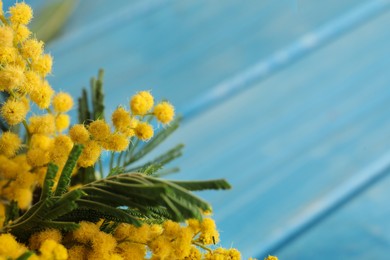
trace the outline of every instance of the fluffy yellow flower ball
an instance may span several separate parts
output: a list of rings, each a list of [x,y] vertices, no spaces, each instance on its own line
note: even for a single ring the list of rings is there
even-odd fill
[[[138,138],[144,141],[146,141],[153,137],[154,131],[151,125],[145,122],[139,122],[136,128],[135,129],[135,133]]]
[[[118,152],[123,151],[127,149],[129,145],[129,140],[127,137],[120,133],[115,133],[109,136],[108,136],[104,142],[102,142],[102,147],[107,150],[114,151]]]
[[[70,129],[69,134],[73,142],[83,144],[87,142],[90,138],[90,135],[88,131],[83,124],[76,124]]]
[[[43,166],[50,162],[50,154],[48,150],[46,150],[35,148],[31,148],[33,149],[29,149],[27,153],[27,160],[30,165],[34,167]]]
[[[12,258],[16,258],[26,251],[26,250],[22,245],[18,244],[16,240],[12,235],[8,234],[1,234],[0,237],[0,255],[5,256]]]
[[[22,85],[23,84],[25,79],[24,72],[22,68],[17,66],[10,65],[3,68],[5,69],[0,70],[0,90],[5,91],[3,90],[10,91]]]
[[[14,43],[18,43],[23,42],[31,35],[31,32],[27,26],[23,25],[19,25],[14,27],[13,28],[15,32],[14,37]]]
[[[10,27],[6,26],[1,26],[0,29],[0,46],[8,47],[12,47],[13,43],[14,33],[12,29]]]
[[[99,141],[105,139],[111,134],[110,127],[104,120],[99,119],[99,120],[94,121],[88,125],[88,130],[93,137],[95,139]]]
[[[32,192],[30,188],[18,188],[14,190],[15,195],[15,199],[18,203],[19,208],[24,210],[30,207],[32,200],[32,196],[33,196]]]
[[[29,118],[29,129],[30,133],[35,134],[43,134],[45,135],[54,134],[55,130],[55,120],[54,116],[50,114],[45,114],[47,115],[37,116],[33,116]]]
[[[33,12],[30,6],[23,2],[19,2],[21,3],[16,3],[15,5],[9,8],[10,18],[11,23],[16,24],[20,24],[25,25],[29,23],[33,16]]]
[[[68,128],[70,124],[70,116],[66,114],[60,114],[55,118],[55,122],[56,128],[58,132],[61,132]]]
[[[48,74],[51,73],[52,69],[53,60],[52,56],[48,54],[44,54],[35,60],[32,64],[32,69],[43,77],[44,77]]]
[[[41,256],[42,259],[47,259],[64,260],[68,259],[68,256],[67,249],[62,245],[53,240],[49,239],[43,242],[40,248]]]
[[[28,108],[24,102],[23,101],[8,99],[4,104],[1,109],[0,111],[1,115],[9,125],[15,125],[21,123],[25,118],[28,112]]]
[[[203,244],[208,245],[214,244],[219,242],[219,234],[216,228],[216,225],[213,219],[209,218],[205,218],[200,224],[201,232],[199,239]]]
[[[42,85],[42,81],[40,76],[34,72],[32,71],[26,71],[25,73],[24,71],[25,79],[24,84],[22,84],[19,88],[19,90],[25,93],[29,94],[36,90]]]
[[[174,109],[174,107],[168,102],[162,102],[155,106],[154,110],[154,114],[157,120],[164,124],[166,124],[170,123],[173,119],[175,114]]]
[[[135,115],[144,115],[153,107],[154,103],[154,99],[150,92],[146,91],[142,91],[134,95],[130,101],[130,105],[132,113]]]
[[[18,55],[18,51],[16,48],[12,47],[10,47],[0,46],[0,63],[7,64],[12,63],[17,59]]]
[[[0,137],[0,153],[4,155],[9,158],[15,156],[16,153],[19,149],[22,143],[22,141],[17,134],[10,132],[4,132]]]
[[[78,161],[78,165],[82,167],[86,167],[93,166],[98,159],[102,151],[102,149],[100,145],[95,141],[94,140],[90,140],[84,144],[84,148]]]
[[[70,110],[73,106],[73,99],[68,93],[60,92],[53,97],[52,103],[53,107],[56,112],[66,112]]]
[[[34,61],[40,57],[43,51],[43,49],[44,43],[41,41],[36,40],[38,39],[29,39],[25,41],[21,47],[21,52],[22,56],[26,59],[30,59]]]
[[[60,231],[56,229],[47,229],[40,232],[35,233],[31,236],[29,240],[30,248],[34,250],[38,250],[40,248],[44,241],[49,240],[49,239],[54,241],[58,243],[61,243],[62,237],[62,235]]]
[[[278,257],[270,255],[265,258],[263,259],[266,260],[278,260]]]
[[[41,84],[38,88],[34,89],[30,95],[31,100],[35,103],[37,104],[40,109],[45,109],[49,107],[51,102],[52,97],[54,93],[54,91],[51,87],[49,83],[46,80],[41,83]]]
[[[113,125],[114,125],[115,129],[121,132],[125,131],[130,125],[131,123],[131,118],[130,113],[123,108],[124,107],[119,107],[113,112],[111,117]]]
[[[66,135],[58,135],[54,140],[54,149],[51,150],[50,155],[51,161],[60,166],[62,166],[67,160],[70,152],[73,147],[73,143],[70,137]]]

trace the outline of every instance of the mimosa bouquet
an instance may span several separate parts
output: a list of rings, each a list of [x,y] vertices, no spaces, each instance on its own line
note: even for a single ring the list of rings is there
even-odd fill
[[[66,92],[55,92],[46,79],[52,68],[52,57],[44,52],[44,43],[35,38],[27,26],[33,15],[32,9],[25,2],[17,3],[4,13],[0,0],[0,87],[1,99],[0,116],[0,259],[210,259],[240,259],[240,253],[235,248],[226,249],[218,246],[219,236],[215,223],[210,216],[211,206],[191,192],[208,189],[229,189],[230,185],[225,180],[191,181],[171,181],[162,177],[177,170],[166,168],[166,164],[181,155],[183,145],[178,145],[155,159],[145,162],[139,161],[178,128],[179,120],[174,118],[174,107],[167,101],[156,103],[150,91],[141,91],[132,96],[128,105],[116,108],[109,119],[104,118],[103,72],[91,80],[91,90],[83,89],[82,95],[78,100],[78,124],[72,124],[68,113],[74,106],[74,99]],[[153,131],[156,125],[161,126],[159,131]]]

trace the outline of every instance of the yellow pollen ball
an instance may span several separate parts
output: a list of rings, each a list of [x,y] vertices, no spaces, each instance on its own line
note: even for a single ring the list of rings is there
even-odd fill
[[[36,177],[35,174],[33,174],[27,171],[23,172],[24,171],[20,171],[18,174],[15,182],[18,188],[22,188],[31,189],[34,185],[36,181]]]
[[[266,260],[278,260],[278,257],[270,255],[265,258],[263,259]]]
[[[23,209],[27,209],[31,204],[32,200],[32,193],[31,189],[21,188],[19,188],[15,190],[15,199],[18,203],[19,208]]]
[[[24,247],[17,243],[16,239],[10,234],[1,234],[0,237],[0,256],[8,256],[3,259],[8,259],[8,257],[12,258],[16,258],[20,256],[26,250]]]
[[[111,133],[110,131],[110,127],[104,120],[98,119],[100,120],[96,120],[90,123],[88,127],[88,130],[93,137],[95,139],[99,141],[103,140],[108,137],[109,137]]]
[[[0,70],[0,90],[12,91],[14,89],[18,87],[24,83],[25,78],[23,69],[17,66],[15,66],[9,65],[11,66],[7,66],[2,70]]]
[[[113,124],[116,129],[117,130],[121,132],[125,131],[130,125],[131,124],[131,120],[130,113],[123,108],[124,107],[119,107],[112,113],[112,117],[111,117]]]
[[[74,231],[72,233],[72,238],[78,242],[86,244],[87,243],[95,236],[100,232],[99,227],[93,223],[84,221],[82,221],[78,224],[80,224],[80,227]]]
[[[33,116],[29,118],[29,129],[30,133],[35,134],[42,134],[46,135],[53,134],[55,131],[55,121],[54,116],[50,114],[45,114],[47,115],[39,116]]]
[[[50,154],[51,161],[60,166],[62,166],[67,161],[69,154],[73,147],[73,143],[70,137],[66,135],[59,135],[61,136],[57,136],[54,140],[53,147]]]
[[[73,106],[73,98],[67,93],[61,92],[57,94],[53,97],[53,99],[52,104],[55,111],[58,112],[66,112],[70,110]]]
[[[68,259],[68,256],[67,249],[62,245],[53,240],[49,239],[43,242],[41,246],[39,251],[41,252],[41,258],[39,259],[47,259],[64,260]]]
[[[18,55],[18,51],[17,49],[13,47],[9,47],[3,46],[0,45],[0,63],[6,64],[13,63],[16,59]]]
[[[28,28],[27,26],[23,25],[17,25],[19,26],[14,26],[13,28],[15,32],[14,37],[14,43],[19,43],[23,42],[27,39],[28,39],[31,34],[31,32]]]
[[[209,218],[205,218],[201,223],[201,233],[199,237],[200,241],[202,241],[203,244],[208,245],[209,245],[220,242],[219,241],[219,234],[216,228],[216,225],[213,219]]]
[[[35,233],[31,236],[29,240],[30,248],[34,250],[38,250],[41,246],[44,241],[50,239],[58,243],[61,243],[62,237],[61,233],[59,230],[55,229],[46,229],[46,230],[39,232]]]
[[[28,71],[26,72],[25,73],[25,79],[24,83],[20,88],[21,91],[25,93],[30,94],[36,90],[42,85],[42,81],[39,75],[32,71]]]
[[[4,155],[9,158],[15,156],[20,147],[22,143],[22,141],[17,134],[15,134],[11,132],[4,132],[0,137],[0,153]]]
[[[83,144],[87,142],[90,138],[90,135],[88,131],[83,124],[76,124],[70,129],[69,134],[73,142]]]
[[[48,54],[45,54],[35,60],[32,64],[32,69],[43,77],[44,77],[52,71],[52,66],[53,62],[52,58],[53,57]]]
[[[38,88],[34,89],[30,95],[31,100],[35,103],[37,104],[40,109],[45,109],[49,107],[51,102],[51,99],[54,93],[54,91],[51,87],[47,81],[43,81],[41,85]]]
[[[5,26],[0,26],[0,46],[11,47],[13,46],[13,43],[14,33],[11,27]]]
[[[154,104],[154,100],[152,95],[147,91],[142,91],[134,95],[130,101],[130,105],[132,113],[135,115],[144,115],[152,108]]]
[[[36,149],[29,149],[27,152],[27,160],[30,165],[34,167],[39,166],[43,166],[50,162],[50,154],[48,150]]]
[[[127,149],[129,145],[129,139],[122,134],[118,133],[115,133],[107,137],[107,139],[103,142],[102,143],[103,148],[107,150],[114,151],[118,152],[123,151]]]
[[[174,107],[168,102],[162,102],[155,106],[154,110],[154,114],[157,120],[164,124],[168,124],[169,123],[173,120],[174,116]]]
[[[34,61],[40,57],[43,51],[43,49],[44,43],[41,41],[36,40],[38,39],[28,39],[22,44],[21,48],[21,52],[22,56],[26,59],[30,59]]]
[[[82,245],[73,245],[68,251],[69,256],[69,260],[87,259],[87,255],[89,250],[88,249],[88,248]]]
[[[139,122],[136,128],[135,129],[135,135],[140,139],[144,141],[146,141],[153,137],[154,132],[152,127],[150,124],[143,122]]]
[[[25,118],[28,112],[28,107],[26,107],[25,103],[21,101],[16,100],[8,99],[1,108],[0,112],[2,116],[9,125],[15,125],[21,123]]]
[[[19,3],[17,3],[13,6],[9,8],[10,18],[9,18],[12,24],[20,24],[25,25],[29,23],[33,16],[33,12],[30,6],[26,4],[23,2]]]
[[[91,140],[86,143],[85,142],[84,148],[78,161],[78,165],[82,167],[87,167],[92,166],[95,164],[99,157],[101,153],[102,149],[100,145],[95,141],[93,140]]]
[[[37,149],[47,150],[51,149],[52,143],[53,140],[49,137],[45,135],[41,134],[33,134],[30,141],[30,148]]]
[[[8,158],[3,155],[0,155],[0,175],[1,179],[5,178],[6,179],[11,179],[15,178],[19,171],[20,170],[17,163],[14,161]]]
[[[60,114],[55,118],[55,122],[56,128],[58,132],[61,132],[68,128],[70,124],[70,116],[66,114]]]

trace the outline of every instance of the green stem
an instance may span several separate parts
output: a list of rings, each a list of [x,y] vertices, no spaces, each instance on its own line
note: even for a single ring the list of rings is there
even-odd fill
[[[26,120],[24,119],[22,122],[23,125],[26,131],[27,135],[27,145],[29,145],[31,138],[31,134],[28,128],[28,125]]]
[[[111,154],[109,166],[110,167],[109,170],[111,171],[113,168],[114,161],[114,157],[115,153],[113,151]]]
[[[103,179],[104,178],[104,174],[103,165],[101,158],[99,158],[98,165],[99,163],[100,173],[99,171],[100,175],[100,178]]]
[[[212,253],[212,250],[199,242],[195,241],[192,241],[192,245],[193,244],[211,253]]]

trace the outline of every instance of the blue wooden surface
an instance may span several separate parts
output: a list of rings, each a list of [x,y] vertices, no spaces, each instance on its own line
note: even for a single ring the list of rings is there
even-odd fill
[[[284,259],[389,259],[389,208],[387,202],[389,181],[387,177],[390,161],[390,90],[390,30],[389,0],[301,1],[284,0],[276,1],[130,1],[82,0],[79,4],[68,26],[60,38],[48,46],[56,61],[54,75],[50,80],[55,88],[69,90],[76,95],[101,66],[105,68],[107,97],[110,112],[119,103],[125,104],[134,91],[141,89],[151,89],[158,99],[168,97],[187,118],[182,128],[159,149],[166,149],[178,142],[186,143],[185,155],[174,164],[181,167],[182,173],[174,177],[185,179],[227,178],[234,188],[227,192],[208,192],[200,194],[212,203],[224,246],[234,246],[240,249],[245,257],[278,254]]]

